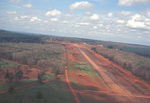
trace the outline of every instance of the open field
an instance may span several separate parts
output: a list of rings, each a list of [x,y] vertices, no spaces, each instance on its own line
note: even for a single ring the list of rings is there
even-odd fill
[[[107,89],[111,91],[111,92],[118,93],[118,95],[122,96],[126,96],[123,98],[116,95],[113,95],[118,97],[111,97],[116,98],[116,101],[114,102],[129,103],[139,103],[144,102],[148,103],[149,99],[148,95],[149,96],[150,95],[149,92],[150,89],[149,84],[142,82],[135,77],[131,74],[126,71],[120,67],[113,64],[107,60],[100,56],[92,52],[85,48],[83,48],[77,47],[79,51],[84,57],[92,66],[97,72],[99,76],[105,83],[108,87]],[[143,99],[141,98],[139,99],[135,97],[143,97]],[[138,87],[139,85],[140,87],[140,88]],[[126,78],[127,77],[129,78]]]
[[[56,80],[54,83],[50,84],[50,87],[45,88],[46,85],[49,85],[49,80],[56,78],[57,75],[64,74],[64,72],[63,68],[65,64],[64,48],[62,45],[56,44],[46,44],[26,43],[0,43],[0,58],[1,56],[0,63],[0,98],[4,98],[0,99],[0,103],[19,103],[19,98],[22,98],[24,102],[27,99],[28,102],[34,101],[36,103],[42,103],[40,102],[46,103],[50,101],[53,102],[59,102],[63,100],[64,102],[69,101],[73,102],[67,93],[70,93],[65,90],[66,86],[62,76],[62,80]],[[35,92],[44,92],[49,88],[51,88],[49,94],[45,94],[41,95],[43,96],[42,100],[37,99],[36,95],[37,93]],[[38,78],[38,77],[39,73],[42,78],[43,83],[39,85]],[[57,89],[58,88],[62,89],[57,91],[59,91],[63,90],[62,91],[62,93],[66,93],[64,97],[63,94],[56,93],[55,89],[57,90]],[[17,78],[17,74],[20,70],[23,74],[21,78]],[[13,93],[9,93],[8,91],[10,87],[14,86],[14,91]],[[6,78],[6,76],[7,72],[12,75],[14,76],[10,78]],[[47,95],[53,95],[53,100],[52,100],[45,96],[49,96]],[[39,88],[41,88],[41,91],[38,91]],[[55,98],[57,98],[56,94],[60,100]],[[59,85],[57,87],[55,85]]]
[[[72,98],[70,93],[67,88],[65,83],[61,80],[54,80],[49,82],[42,84],[44,85],[36,85],[25,88],[19,90],[15,90],[12,94],[8,93],[3,94],[1,95],[0,93],[0,103],[32,103],[30,102],[35,103],[64,103],[68,102],[70,103],[74,103],[73,98]]]
[[[117,50],[113,48],[106,48],[102,46],[96,45],[91,45],[84,43],[74,43],[59,41],[55,41],[52,39],[47,39],[44,44],[40,43],[15,43],[10,42],[0,43],[0,99],[0,103],[58,103],[149,103],[150,99],[150,85],[148,84],[149,72],[149,58],[147,58],[130,53]],[[135,70],[138,74],[140,70],[140,72],[147,78],[147,82],[140,79],[134,75],[132,74]],[[11,80],[12,79],[7,80],[6,76],[7,72],[12,73],[15,77]],[[21,71],[23,73],[20,78],[17,77],[17,73]],[[128,69],[129,67],[134,67],[129,73]],[[14,89],[11,93],[10,91],[12,85]],[[121,65],[114,61],[112,60],[117,60]],[[136,70],[137,67],[139,70],[138,72]],[[147,70],[146,73],[142,71]]]

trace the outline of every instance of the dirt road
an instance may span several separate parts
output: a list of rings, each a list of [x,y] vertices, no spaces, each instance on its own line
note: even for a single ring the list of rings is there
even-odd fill
[[[69,80],[68,73],[67,69],[65,68],[66,81],[67,84],[69,89],[72,94],[75,101],[75,103],[80,103],[80,102],[74,90],[71,85]]]
[[[134,81],[135,77],[133,76],[129,76],[132,75],[122,71],[125,71],[123,70],[114,64],[111,63],[107,60],[102,57],[97,57],[94,52],[91,51],[85,48],[82,48],[78,46],[76,46],[76,47],[83,56],[91,65],[99,75],[99,76],[105,83],[108,87],[111,92],[112,90],[114,94],[110,93],[112,94],[107,93],[108,95],[112,95],[110,97],[118,103],[149,103],[150,101],[150,89],[148,84],[142,84],[142,82],[135,83]],[[86,92],[88,92],[87,90]],[[91,92],[90,90],[89,92]],[[98,92],[97,93],[98,95]]]

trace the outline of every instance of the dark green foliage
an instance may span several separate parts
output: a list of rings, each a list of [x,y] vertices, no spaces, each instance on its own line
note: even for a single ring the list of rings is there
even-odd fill
[[[47,74],[44,72],[42,72],[40,73],[41,77],[43,77]]]
[[[36,93],[36,98],[38,99],[42,99],[43,98],[42,93],[41,91],[40,91]]]
[[[66,83],[59,80],[56,80],[48,82],[43,85],[38,85],[32,86],[19,90],[16,89],[12,95],[9,93],[0,94],[0,103],[20,103],[21,100],[21,103],[75,103],[73,98],[71,94],[66,85]],[[42,94],[42,97],[41,99],[36,98],[41,96],[37,96],[40,95]],[[41,90],[41,93],[36,93],[39,92],[40,92]]]
[[[18,70],[15,75],[16,79],[18,80],[22,79],[23,75],[23,74],[22,70]]]
[[[14,91],[14,86],[12,85],[10,85],[8,89],[8,92],[11,93]]]
[[[107,46],[107,48],[111,49],[115,48],[111,45]]]
[[[43,84],[42,77],[40,73],[39,72],[37,77],[39,84]]]
[[[55,73],[56,79],[60,73],[60,71],[61,70],[57,69],[56,68]]]
[[[14,78],[14,75],[11,71],[8,76],[8,79],[10,83],[12,82]]]
[[[40,42],[44,43],[44,41],[43,41],[41,36],[39,35],[34,35],[23,33],[13,32],[2,30],[0,30],[0,42],[13,42],[17,43],[21,42],[34,43],[42,43]]]

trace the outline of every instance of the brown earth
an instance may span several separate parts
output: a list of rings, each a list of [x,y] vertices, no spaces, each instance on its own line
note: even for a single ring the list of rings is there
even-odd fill
[[[107,103],[149,103],[150,101],[150,85],[136,77],[121,67],[111,62],[107,59],[96,53],[90,50],[91,45],[85,44],[64,43],[68,46],[66,46],[66,50],[68,50],[66,56],[68,60],[67,62],[68,64],[66,69],[65,67],[65,77],[66,77],[65,81],[69,90],[74,98],[75,102],[78,103],[102,103],[100,102]],[[75,69],[73,66],[73,64],[78,62],[85,62],[90,65],[91,65],[92,69],[99,75],[95,75],[94,73],[88,74],[82,71],[83,70]],[[35,74],[37,76],[38,71],[37,71],[36,67],[34,72],[34,69],[31,69],[31,74],[30,72],[29,78],[35,78]],[[31,83],[26,85],[15,88],[17,89],[21,89],[38,84],[36,83]],[[4,91],[0,91],[0,93],[4,93],[8,91],[5,90]],[[46,83],[50,80],[45,80]],[[14,70],[11,71],[14,72]]]
[[[86,103],[94,103],[92,102],[93,100],[98,101],[102,101],[108,103],[149,103],[150,101],[150,85],[147,83],[141,80],[133,75],[132,74],[121,67],[111,62],[107,59],[98,54],[97,54],[89,49],[89,45],[87,49],[85,45],[84,46],[76,44],[71,44],[70,42],[67,47],[73,51],[72,56],[70,52],[68,53],[68,57],[70,64],[70,65],[73,69],[73,66],[71,62],[82,61],[82,60],[85,61],[91,65],[94,70],[98,73],[98,77],[96,80],[96,82],[89,77],[81,71],[79,70],[69,69],[69,79],[70,81],[74,81],[76,84],[84,86],[84,88],[78,89],[80,88],[75,88],[73,85],[73,83],[71,83],[74,90],[80,99],[81,100]],[[78,76],[78,75],[76,75],[80,73],[84,76]],[[74,54],[78,54],[76,55],[74,57]]]

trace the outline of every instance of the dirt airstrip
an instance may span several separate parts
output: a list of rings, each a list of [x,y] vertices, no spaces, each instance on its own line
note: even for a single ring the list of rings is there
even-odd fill
[[[75,103],[150,103],[150,85],[136,77],[121,67],[113,63],[107,59],[98,54],[97,54],[90,49],[90,45],[77,44],[73,43],[65,43],[67,63],[67,65],[64,70],[65,72],[64,81],[65,81],[67,85],[66,85],[69,90],[71,93],[74,99]],[[85,64],[90,66],[91,67],[90,72],[86,71],[86,72],[82,70],[74,68],[74,64],[78,64],[76,63],[85,63]],[[30,86],[37,85],[38,85],[36,81],[35,83],[25,84],[27,85],[21,86],[16,88],[16,90],[25,88]],[[8,91],[6,90],[2,90],[1,89],[0,94],[5,93]],[[51,78],[53,79],[46,80],[43,82],[48,82],[53,80],[57,78]],[[34,79],[36,77],[33,70],[32,69],[33,73],[32,76],[34,75]],[[64,44],[63,42],[59,42],[57,43]]]
[[[113,63],[101,56],[102,55],[97,54],[89,49],[89,45],[88,47],[76,44],[69,44],[67,48],[73,51],[71,56],[71,52],[68,53],[68,58],[70,62],[70,66],[74,66],[71,64],[71,60],[73,62],[80,61],[84,61],[90,64],[94,70],[98,73],[98,78],[96,77],[95,76],[96,82],[89,77],[81,71],[79,70],[73,70],[75,69],[70,70],[69,77],[70,75],[70,81],[73,77],[73,80],[76,84],[81,85],[83,86],[79,88],[73,88],[80,99],[80,103],[84,102],[87,103],[91,103],[94,101],[100,101],[108,103],[149,103],[150,101],[150,85],[146,83],[138,78],[134,76],[130,73],[124,69],[117,65]],[[75,75],[80,73],[80,72],[84,75],[80,77],[81,76]],[[78,56],[74,56],[74,54],[78,54]],[[70,84],[74,85],[73,83]]]

